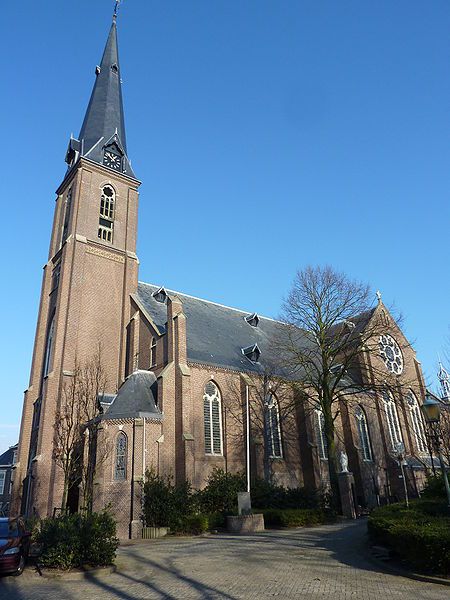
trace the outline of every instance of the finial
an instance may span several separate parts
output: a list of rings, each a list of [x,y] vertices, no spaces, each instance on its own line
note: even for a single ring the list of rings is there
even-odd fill
[[[113,15],[113,22],[116,22],[119,6],[121,0],[115,0],[115,3]]]
[[[376,292],[377,299],[379,304],[382,300],[382,296],[380,291],[378,289]]]

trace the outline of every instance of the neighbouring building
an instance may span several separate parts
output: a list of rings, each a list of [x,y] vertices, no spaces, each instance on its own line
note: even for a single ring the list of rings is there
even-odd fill
[[[0,455],[0,516],[8,516],[10,508],[11,494],[15,465],[17,461],[18,448],[18,444],[15,444],[8,449],[4,453]]]
[[[75,363],[89,360],[100,346],[108,385],[102,398],[94,451],[103,453],[93,478],[93,506],[98,509],[110,503],[117,519],[120,537],[139,536],[142,479],[147,468],[180,479],[188,478],[197,489],[216,466],[232,472],[245,469],[242,407],[247,394],[254,395],[254,377],[262,376],[265,359],[271,354],[270,340],[280,325],[277,321],[137,280],[139,261],[136,252],[139,181],[132,169],[126,142],[116,24],[114,17],[100,65],[96,69],[94,87],[78,138],[70,138],[66,158],[68,169],[57,191],[49,254],[44,269],[36,336],[29,385],[25,393],[12,502],[13,513],[51,515],[61,504],[63,473],[53,459],[54,422],[66,387],[74,376]],[[383,318],[391,324],[390,333],[381,338],[378,358],[361,355],[356,376],[369,382],[375,359],[386,371],[412,382],[407,394],[357,397],[352,408],[344,404],[338,422],[338,446],[348,454],[349,468],[355,476],[355,500],[362,506],[372,506],[403,494],[395,452],[400,441],[405,445],[407,484],[411,494],[417,494],[430,462],[419,407],[426,389],[416,355],[380,300],[366,320]],[[327,486],[327,451],[320,414],[295,403],[290,385],[267,388],[267,439],[271,477],[281,485],[320,488]],[[259,433],[252,424],[251,464],[253,473],[263,477],[267,466]],[[70,489],[70,506],[75,510],[80,502],[78,485]],[[296,408],[283,415],[286,398]],[[4,489],[8,489],[10,476],[5,474]]]

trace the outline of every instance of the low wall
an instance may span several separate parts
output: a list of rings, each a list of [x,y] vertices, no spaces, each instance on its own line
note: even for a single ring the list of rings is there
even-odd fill
[[[263,514],[250,514],[252,515],[228,516],[227,519],[227,528],[228,532],[236,534],[248,534],[265,531],[264,522],[264,518]]]

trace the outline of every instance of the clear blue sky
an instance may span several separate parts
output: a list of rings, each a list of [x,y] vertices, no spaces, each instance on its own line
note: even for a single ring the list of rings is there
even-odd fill
[[[129,152],[135,172],[142,181],[138,244],[140,279],[262,314],[276,316],[296,270],[308,264],[329,264],[380,289],[386,304],[394,304],[404,313],[407,336],[413,341],[430,383],[434,381],[438,352],[443,350],[449,333],[449,209],[450,3],[446,0],[311,1],[296,0],[124,0],[119,19],[119,36]],[[70,133],[78,134],[109,28],[112,0],[24,0],[3,3],[0,30],[2,64],[0,152],[2,218],[1,371],[0,452],[16,439],[22,406],[22,391],[27,387],[42,275],[47,256],[54,205],[54,192],[65,172],[64,156]]]

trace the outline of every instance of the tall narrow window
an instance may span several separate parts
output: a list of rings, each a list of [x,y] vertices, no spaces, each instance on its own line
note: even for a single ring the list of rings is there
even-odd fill
[[[157,345],[156,340],[153,336],[151,340],[150,351],[150,368],[156,366],[156,355]]]
[[[399,445],[403,442],[398,414],[396,405],[392,396],[387,390],[383,394],[383,400],[387,419],[390,439],[391,443],[391,447],[393,451],[396,451]]]
[[[205,454],[222,455],[222,427],[221,404],[221,398],[219,390],[214,382],[210,381],[205,385],[204,396],[204,422],[205,444]]]
[[[426,440],[423,422],[421,413],[419,405],[416,397],[412,391],[409,391],[407,398],[407,402],[410,412],[411,420],[418,452],[423,453],[427,452]]]
[[[328,449],[326,437],[325,432],[324,421],[324,417],[323,413],[321,409],[315,409],[315,419],[316,437],[318,448],[319,457],[322,459],[328,459]]]
[[[4,489],[6,476],[6,470],[0,470],[0,495],[4,493]]]
[[[266,412],[265,419],[269,454],[271,458],[282,458],[282,449],[281,434],[279,410],[278,402],[275,396],[271,393],[269,393],[266,399]]]
[[[114,474],[114,480],[126,480],[127,452],[127,438],[124,432],[120,432],[117,437],[116,444],[115,469]]]
[[[44,378],[50,372],[50,368],[52,355],[53,341],[54,335],[55,319],[53,314],[50,325],[48,331],[44,359]]]
[[[100,207],[100,212],[98,234],[98,238],[103,241],[112,242],[113,240],[114,219],[115,209],[115,192],[112,186],[107,185],[102,188]]]
[[[362,407],[358,406],[355,411],[356,424],[357,426],[359,437],[362,454],[365,461],[373,461],[372,452],[369,433],[366,415]]]

